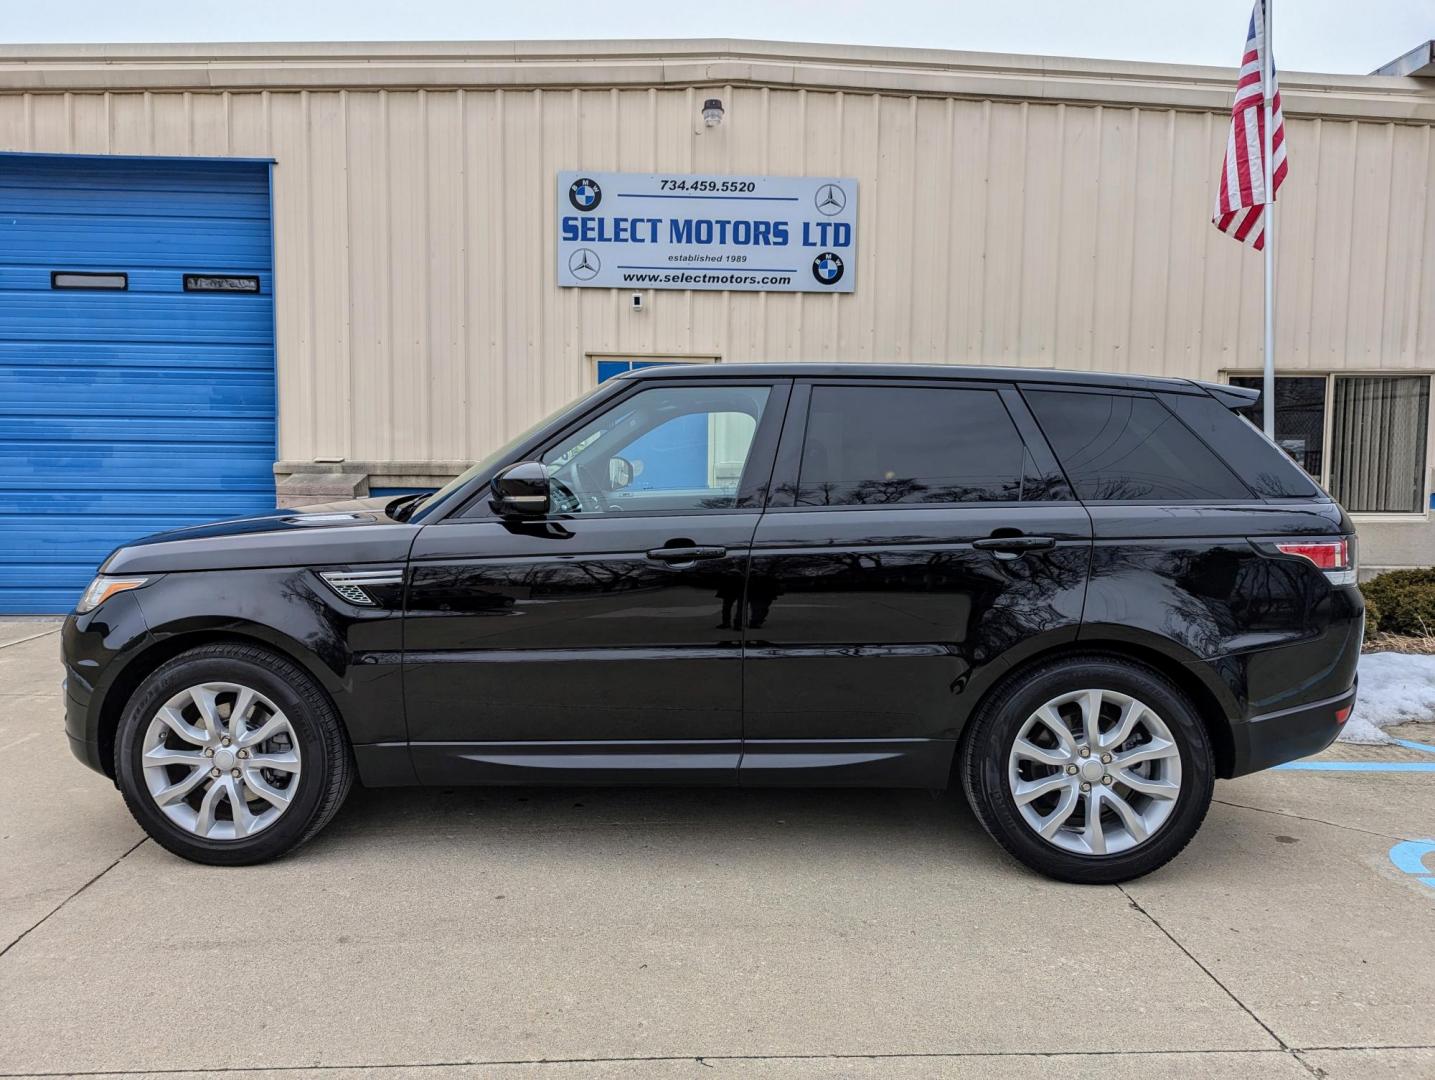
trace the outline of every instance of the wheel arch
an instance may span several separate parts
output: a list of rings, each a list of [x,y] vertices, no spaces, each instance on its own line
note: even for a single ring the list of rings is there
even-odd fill
[[[314,665],[297,643],[283,643],[281,635],[260,633],[241,628],[227,626],[188,629],[155,637],[152,643],[134,655],[116,675],[106,688],[100,703],[96,728],[101,763],[108,777],[115,779],[114,754],[118,727],[125,708],[142,683],[166,662],[190,650],[208,645],[229,643],[264,649],[297,665],[312,677],[333,708],[348,737],[347,725],[335,699],[332,673]]]
[[[1165,677],[1191,700],[1210,738],[1218,777],[1229,777],[1234,767],[1235,745],[1230,719],[1233,703],[1230,690],[1193,655],[1182,656],[1183,650],[1166,640],[1147,641],[1135,638],[1128,633],[1120,637],[1085,637],[1053,645],[1024,657],[984,690],[973,706],[959,736],[953,758],[953,770],[959,767],[963,746],[975,725],[969,722],[989,699],[1036,667],[1056,660],[1082,658],[1117,658],[1138,663]]]

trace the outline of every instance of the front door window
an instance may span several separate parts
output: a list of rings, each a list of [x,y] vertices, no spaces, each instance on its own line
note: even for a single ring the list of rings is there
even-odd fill
[[[549,449],[540,457],[552,480],[554,512],[567,514],[630,512],[721,510],[735,508],[738,492],[760,418],[770,392],[769,387],[693,386],[689,387],[657,387],[634,394]]]

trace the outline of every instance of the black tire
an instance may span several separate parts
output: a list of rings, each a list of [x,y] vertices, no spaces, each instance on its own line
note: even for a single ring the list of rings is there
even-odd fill
[[[115,776],[128,808],[147,835],[172,853],[196,862],[227,866],[250,865],[272,860],[295,849],[322,829],[340,808],[352,784],[354,768],[350,746],[335,709],[321,688],[296,663],[263,648],[234,643],[218,643],[192,649],[166,662],[143,681],[124,709],[117,732],[115,748]],[[205,682],[234,682],[258,690],[283,711],[295,734],[303,766],[292,801],[273,824],[247,838],[213,840],[188,831],[169,819],[155,803],[144,780],[141,762],[143,733],[161,706],[178,692]]]
[[[1201,825],[1212,798],[1215,768],[1209,734],[1189,698],[1164,676],[1140,663],[1108,656],[1095,655],[1064,658],[1022,671],[994,691],[980,706],[963,741],[958,767],[969,804],[986,831],[1012,855],[1039,873],[1061,881],[1086,884],[1112,884],[1139,877],[1161,867],[1184,849]],[[1182,784],[1169,817],[1147,840],[1119,854],[1097,855],[1068,851],[1042,838],[1022,817],[1008,781],[1008,756],[1025,721],[1041,706],[1064,693],[1083,689],[1111,690],[1140,699],[1157,712],[1170,731],[1179,752]]]

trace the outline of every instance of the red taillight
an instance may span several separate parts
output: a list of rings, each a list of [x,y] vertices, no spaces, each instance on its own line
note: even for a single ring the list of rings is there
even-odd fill
[[[1321,540],[1295,540],[1275,542],[1273,546],[1282,554],[1306,559],[1324,572],[1330,583],[1338,585],[1350,585],[1356,582],[1357,575],[1350,538],[1342,537],[1337,539]]]
[[[1348,544],[1345,538],[1339,540],[1312,542],[1282,542],[1276,544],[1277,549],[1284,554],[1306,558],[1322,570],[1343,570],[1348,568]]]
[[[1346,722],[1352,713],[1353,706],[1347,706],[1336,710],[1335,717],[1338,724],[1342,724]]]

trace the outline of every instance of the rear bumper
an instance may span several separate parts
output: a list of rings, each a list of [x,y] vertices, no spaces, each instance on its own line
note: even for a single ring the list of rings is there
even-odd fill
[[[1335,740],[1356,698],[1357,687],[1353,685],[1339,696],[1281,711],[1257,716],[1232,724],[1234,749],[1232,776],[1243,775],[1321,752]]]

